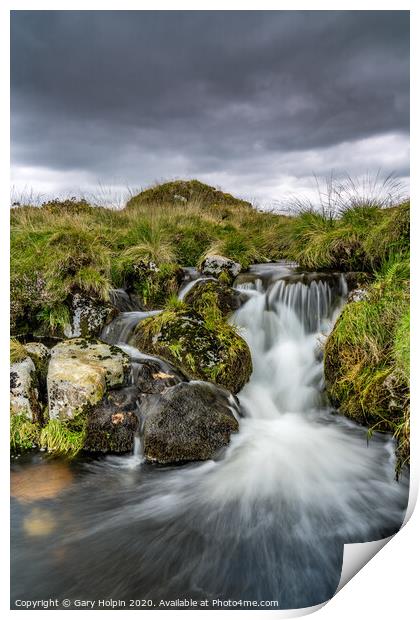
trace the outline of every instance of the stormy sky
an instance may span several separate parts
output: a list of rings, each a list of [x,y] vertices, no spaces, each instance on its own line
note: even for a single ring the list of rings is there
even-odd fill
[[[314,189],[314,175],[320,178],[347,173],[355,177],[369,173],[394,174],[406,184],[409,172],[409,17],[408,11],[272,11],[158,11],[13,11],[11,22],[11,91],[12,191],[48,195],[100,193],[122,195],[126,188],[141,188],[157,181],[179,178],[198,178],[264,205],[293,194],[308,194]]]

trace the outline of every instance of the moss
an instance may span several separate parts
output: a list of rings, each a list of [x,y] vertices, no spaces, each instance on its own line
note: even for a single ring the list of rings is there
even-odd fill
[[[17,363],[23,360],[28,357],[28,353],[25,348],[24,345],[14,338],[10,338],[10,363],[12,364]]]
[[[230,287],[223,283],[224,278],[219,278],[219,281],[210,280],[197,283],[185,297],[185,303],[200,314],[206,315],[208,311],[215,307],[219,310],[222,315],[226,316],[230,314],[240,306],[241,294]]]
[[[237,334],[234,327],[225,322],[217,306],[211,305],[203,315],[191,309],[171,309],[139,323],[136,332],[136,344],[140,350],[164,357],[192,377],[217,383],[236,393],[244,386],[252,371],[252,364],[250,352],[247,343]]]
[[[10,445],[12,453],[17,453],[29,450],[39,445],[40,431],[38,425],[31,422],[25,414],[15,414],[10,416]]]

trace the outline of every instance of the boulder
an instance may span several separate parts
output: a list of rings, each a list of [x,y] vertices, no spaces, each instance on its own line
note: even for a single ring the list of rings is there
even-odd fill
[[[71,419],[83,412],[90,406],[100,402],[108,389],[124,385],[127,380],[130,367],[129,356],[119,348],[96,340],[87,340],[79,338],[61,342],[51,350],[51,360],[49,366],[47,380],[49,411],[50,419]]]
[[[86,338],[99,336],[104,326],[112,320],[118,314],[118,310],[110,304],[106,304],[92,299],[79,293],[75,293],[72,297],[70,303],[70,312],[71,322],[64,327],[64,335],[68,338],[72,338],[81,337]]]
[[[235,399],[227,391],[205,382],[194,381],[189,383],[180,383],[155,396],[154,402],[150,403],[148,409],[141,412],[144,417],[144,455],[146,460],[163,464],[212,459],[220,449],[229,444],[231,433],[239,431],[238,411]]]
[[[105,397],[102,402],[94,406],[89,410],[87,418],[86,437],[83,449],[91,452],[111,453],[126,453],[133,450],[135,434],[139,426],[139,421],[137,415],[138,390],[133,386],[109,392]]]
[[[224,273],[228,278],[231,283],[238,275],[241,272],[242,268],[241,264],[221,255],[213,254],[215,255],[208,255],[200,265],[200,270],[203,274],[218,277]]]
[[[42,409],[39,400],[38,382],[35,364],[29,356],[18,362],[11,364],[10,371],[10,406],[12,415],[20,415],[25,416],[31,422],[42,422]]]
[[[216,280],[199,280],[184,297],[184,302],[198,312],[201,313],[207,303],[211,302],[216,305],[224,316],[228,315],[238,309],[248,298],[246,295]]]
[[[243,338],[237,334],[232,326],[221,320],[210,321],[192,309],[182,309],[168,310],[156,316],[140,322],[136,328],[135,341],[137,348],[141,351],[162,357],[181,369],[190,377],[218,383],[234,393],[238,392],[248,380],[252,371],[252,362],[249,347]]]

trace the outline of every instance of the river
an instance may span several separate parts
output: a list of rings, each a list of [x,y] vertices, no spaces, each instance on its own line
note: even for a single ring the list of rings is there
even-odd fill
[[[141,440],[137,440],[134,454],[124,456],[82,457],[70,462],[35,453],[12,459],[12,607],[16,599],[119,599],[129,608],[130,600],[158,608],[161,601],[180,600],[208,601],[206,608],[218,607],[217,600],[275,601],[273,606],[285,609],[311,606],[330,599],[339,583],[344,543],[375,540],[396,533],[403,522],[408,496],[408,472],[395,481],[392,437],[376,433],[368,442],[366,429],[333,412],[324,395],[322,345],[346,298],[346,283],[342,275],[303,274],[285,265],[256,265],[247,276],[240,276],[236,284],[249,299],[231,318],[250,345],[254,369],[250,380],[238,395],[244,416],[227,449],[215,460],[172,467],[146,464],[142,459]],[[102,336],[129,346],[137,316],[130,310]],[[127,346],[134,359],[139,353]]]

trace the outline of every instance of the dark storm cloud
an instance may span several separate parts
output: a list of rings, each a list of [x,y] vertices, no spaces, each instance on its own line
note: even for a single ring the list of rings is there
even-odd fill
[[[409,79],[409,12],[353,12],[349,11],[279,12],[124,12],[20,11],[12,13],[12,153],[14,167],[44,168],[57,172],[81,171],[104,179],[110,173],[140,184],[162,177],[208,175],[229,171],[238,180],[260,166],[270,176],[270,161],[287,163],[287,154],[303,169],[292,172],[296,177],[307,174],[304,158],[300,161],[296,153],[329,152],[340,144],[408,133]],[[408,161],[381,161],[378,152],[373,158],[406,174]],[[335,156],[318,160],[314,173],[324,173]],[[353,170],[351,147],[347,169]],[[261,169],[259,181],[270,183]]]

